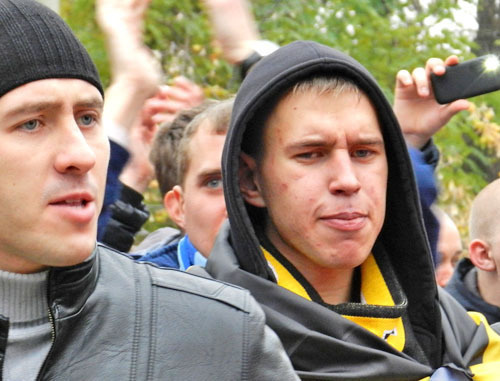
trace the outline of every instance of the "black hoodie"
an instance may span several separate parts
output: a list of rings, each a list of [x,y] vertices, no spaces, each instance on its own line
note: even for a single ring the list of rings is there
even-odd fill
[[[446,372],[457,372],[456,379],[468,379],[468,365],[473,361],[481,362],[483,346],[472,355],[463,355],[478,327],[454,301],[440,302],[411,164],[404,140],[391,106],[369,72],[354,59],[336,50],[313,42],[299,41],[283,47],[259,62],[244,80],[235,101],[230,128],[224,148],[222,163],[226,203],[230,224],[223,227],[205,268],[214,277],[248,288],[264,308],[268,323],[279,335],[299,375],[305,379],[368,379],[373,380],[420,379],[433,374],[434,370],[450,362],[454,364]],[[388,166],[387,200],[385,222],[373,249],[373,256],[394,301],[394,305],[386,306],[349,303],[333,306],[303,298],[276,284],[276,278],[263,253],[261,246],[268,248],[270,243],[262,238],[260,220],[254,217],[240,192],[238,173],[241,148],[254,119],[298,81],[315,76],[343,76],[353,81],[370,99],[377,113],[384,140]],[[398,318],[403,322],[403,347],[399,350],[382,339],[344,316],[355,316],[383,320]],[[450,327],[447,315],[442,317],[444,304],[457,318]],[[453,330],[466,330],[457,336]],[[482,345],[488,342],[483,338]]]

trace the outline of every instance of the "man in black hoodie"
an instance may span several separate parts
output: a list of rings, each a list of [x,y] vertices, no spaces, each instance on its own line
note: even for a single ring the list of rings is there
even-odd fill
[[[313,42],[299,41],[281,48],[258,63],[243,82],[235,102],[232,119],[223,154],[224,191],[230,224],[223,226],[205,268],[212,276],[248,288],[264,308],[268,324],[278,333],[298,374],[305,379],[398,380],[440,379],[466,380],[498,360],[499,336],[478,315],[473,319],[451,298],[437,289],[409,157],[399,126],[390,105],[372,77],[357,61],[335,50]]]

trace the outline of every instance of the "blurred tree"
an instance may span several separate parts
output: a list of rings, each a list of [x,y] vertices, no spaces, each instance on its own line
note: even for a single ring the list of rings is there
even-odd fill
[[[54,10],[54,11],[59,12],[59,0],[37,0],[41,3],[49,7]]]
[[[495,0],[478,0],[477,9],[477,15],[478,29],[475,41],[477,45],[475,51],[478,55],[482,55],[490,53],[500,54],[500,4]]]
[[[412,69],[424,65],[426,60],[433,56],[444,58],[451,54],[458,54],[462,61],[473,57],[476,44],[468,32],[459,33],[444,28],[437,32],[430,27],[443,21],[454,22],[454,12],[459,6],[457,0],[429,0],[423,6],[419,0],[347,0],[342,2],[330,0],[291,0],[284,2],[269,0],[253,0],[251,3],[262,37],[283,44],[299,39],[315,40],[342,50],[356,58],[366,66],[377,79],[388,97],[392,100],[395,75],[400,68]],[[221,58],[221,53],[212,42],[211,29],[199,0],[153,0],[148,15],[146,30],[146,42],[157,54],[163,66],[167,81],[177,75],[182,74],[202,85],[209,97],[224,98],[238,90],[239,80],[232,67]],[[500,134],[493,109],[500,105],[495,96],[483,96],[475,101],[479,106],[454,118],[447,127],[436,136],[435,140],[442,152],[442,160],[439,169],[439,178],[441,182],[441,205],[459,223],[462,234],[467,232],[466,218],[470,200],[477,191],[498,174],[497,162],[498,148]],[[93,0],[61,0],[61,13],[87,47],[96,62],[105,83],[109,83],[109,72],[102,37],[93,19],[94,9]],[[167,217],[161,208],[152,206],[156,211],[147,229],[153,229],[166,222]],[[154,204],[154,185],[147,198]],[[486,5],[491,0],[477,0]]]

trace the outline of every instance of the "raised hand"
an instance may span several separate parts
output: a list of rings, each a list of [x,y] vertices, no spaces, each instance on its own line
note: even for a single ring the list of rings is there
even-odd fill
[[[128,131],[132,126],[145,101],[156,93],[162,77],[159,63],[154,58],[147,46],[143,42],[143,25],[145,13],[151,0],[96,0],[96,7],[97,20],[105,35],[111,67],[112,82],[106,93],[104,116],[105,120],[110,120],[115,124]]]
[[[411,74],[406,70],[400,70],[397,74],[396,78],[395,99],[393,108],[400,124],[407,143],[416,148],[420,148],[424,146],[434,134],[447,124],[450,119],[457,113],[468,108],[470,103],[466,100],[458,100],[445,105],[440,105],[435,99],[431,84],[430,74],[443,75],[446,70],[446,66],[456,65],[459,59],[455,56],[450,56],[444,61],[438,58],[430,58],[427,62],[425,68],[419,67],[413,70]]]
[[[252,53],[251,43],[260,39],[259,33],[248,3],[246,0],[201,0],[207,10],[215,36],[215,40],[220,44],[224,58],[233,64],[239,63],[246,58]]]

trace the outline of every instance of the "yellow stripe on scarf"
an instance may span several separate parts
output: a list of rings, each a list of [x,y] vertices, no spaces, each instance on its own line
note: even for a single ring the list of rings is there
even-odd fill
[[[394,306],[395,304],[393,299],[377,264],[372,253],[361,266],[361,280],[362,278],[361,293],[367,304],[386,306]],[[361,326],[379,337],[384,339],[397,350],[402,351],[405,343],[405,333],[402,318],[381,318],[344,315],[342,316]],[[305,289],[300,283],[284,266],[265,249],[261,248],[268,263],[273,270],[277,279],[277,284],[282,287],[306,299],[311,301],[311,298]]]
[[[478,326],[482,324],[485,328],[488,338],[488,344],[485,350],[484,350],[481,363],[469,367],[474,374],[473,380],[488,381],[493,381],[498,380],[499,376],[500,362],[500,337],[489,325],[484,315],[477,312],[468,312],[468,313]]]
[[[302,285],[295,279],[285,267],[266,250],[261,247],[262,250],[267,261],[270,266],[274,271],[277,281],[278,285],[310,301],[312,300],[309,295]]]

